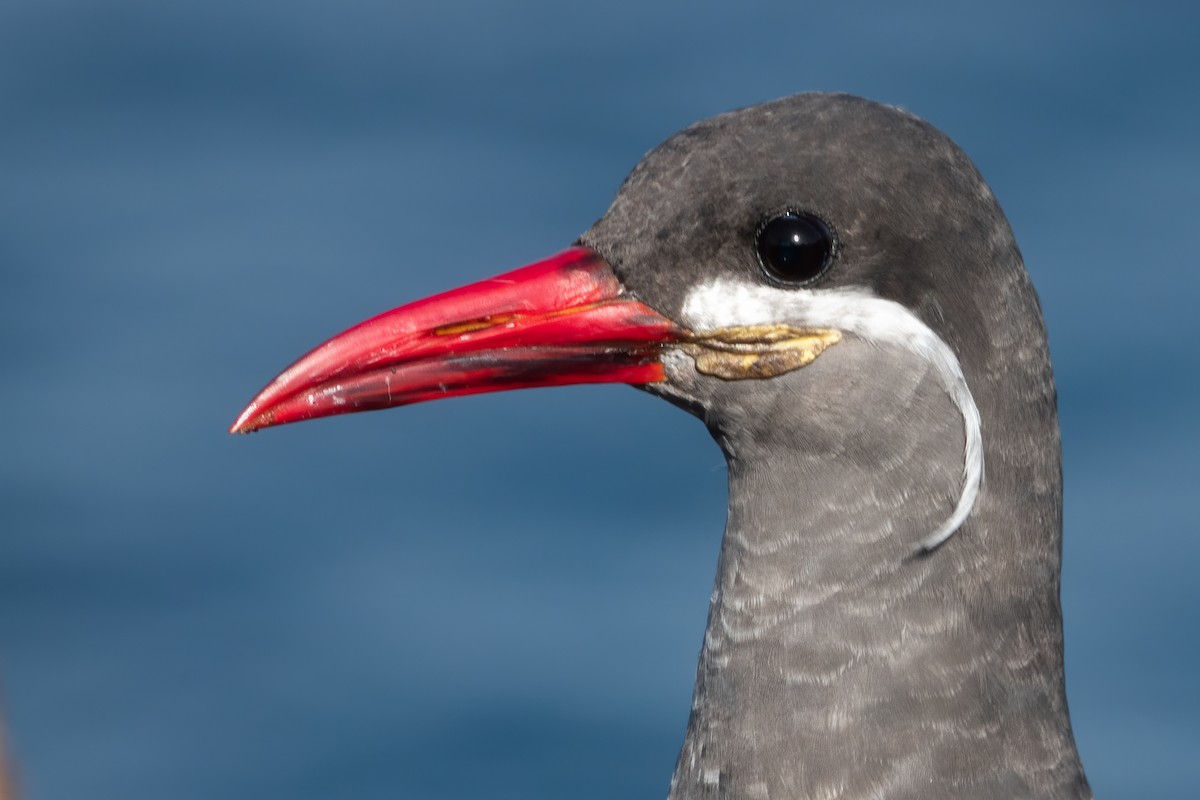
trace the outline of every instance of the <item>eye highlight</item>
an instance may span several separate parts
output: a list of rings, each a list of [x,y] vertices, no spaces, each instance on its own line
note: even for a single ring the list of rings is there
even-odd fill
[[[821,218],[811,213],[796,211],[788,211],[766,221],[757,231],[755,244],[760,264],[765,274],[776,281],[793,285],[808,284],[820,277],[833,263],[836,253],[836,243],[832,228]]]

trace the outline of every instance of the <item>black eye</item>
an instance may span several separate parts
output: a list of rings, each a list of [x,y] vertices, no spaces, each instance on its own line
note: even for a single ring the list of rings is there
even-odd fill
[[[759,228],[756,239],[756,247],[762,268],[769,277],[790,284],[803,284],[811,282],[821,275],[833,263],[835,250],[834,235],[829,225],[817,216],[802,212],[788,212],[772,218]]]

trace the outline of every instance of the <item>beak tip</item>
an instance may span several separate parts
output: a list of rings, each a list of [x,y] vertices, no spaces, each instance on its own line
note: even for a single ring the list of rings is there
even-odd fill
[[[271,424],[270,415],[257,414],[257,403],[251,403],[239,416],[227,431],[231,434],[245,434],[252,433]]]

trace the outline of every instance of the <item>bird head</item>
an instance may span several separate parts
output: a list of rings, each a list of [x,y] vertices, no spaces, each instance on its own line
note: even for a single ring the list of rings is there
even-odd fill
[[[244,410],[230,431],[248,432],[283,423],[488,391],[577,383],[624,382],[644,388],[702,416],[730,454],[746,453],[756,442],[799,434],[799,446],[819,443],[845,453],[844,436],[872,439],[870,426],[896,423],[878,410],[910,375],[932,375],[950,403],[962,441],[955,500],[941,524],[919,542],[925,550],[938,546],[967,519],[981,486],[984,450],[978,387],[990,380],[1004,351],[1024,345],[1023,328],[1041,332],[1040,315],[1010,231],[989,189],[962,150],[932,126],[899,109],[844,95],[804,94],[714,117],[689,127],[650,152],[626,179],[607,213],[569,249],[536,264],[388,311],[333,337],[280,374]]]

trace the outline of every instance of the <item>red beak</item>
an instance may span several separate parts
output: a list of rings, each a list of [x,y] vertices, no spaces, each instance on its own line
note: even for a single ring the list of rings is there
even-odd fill
[[[290,422],[471,394],[542,386],[613,382],[641,384],[663,381],[664,373],[659,357],[663,344],[683,337],[681,328],[645,305],[623,296],[620,282],[606,262],[591,249],[575,247],[530,266],[403,306],[358,324],[317,347],[278,376],[253,399],[229,430],[239,434]]]

